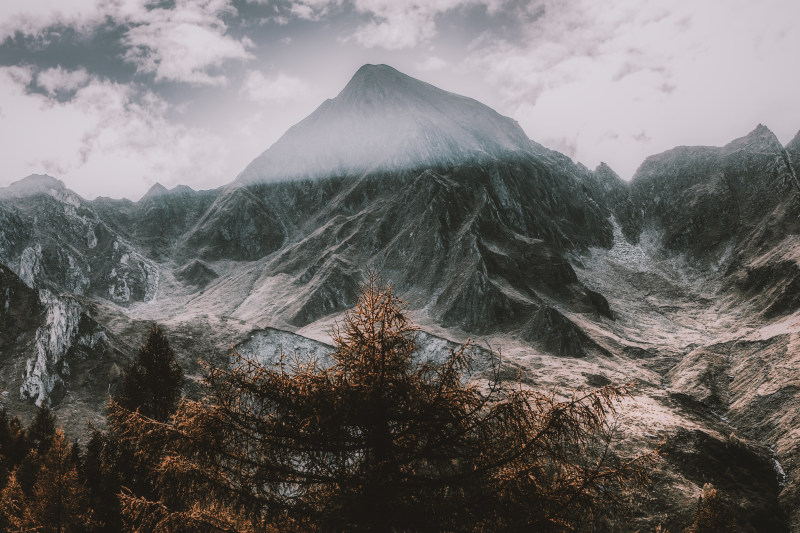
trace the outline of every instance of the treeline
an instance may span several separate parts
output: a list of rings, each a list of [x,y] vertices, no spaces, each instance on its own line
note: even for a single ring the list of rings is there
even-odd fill
[[[17,417],[10,418],[4,408],[0,413],[0,532],[118,532],[126,529],[120,505],[120,493],[130,491],[147,498],[156,495],[154,464],[161,455],[148,455],[120,438],[121,427],[110,424],[107,431],[90,428],[89,440],[83,449],[76,443],[70,443],[61,429],[56,429],[56,419],[46,405],[39,408],[29,427],[25,429]],[[154,421],[165,422],[178,405],[184,378],[173,351],[161,330],[154,326],[137,356],[126,370],[112,406],[138,413]]]
[[[46,407],[40,409],[28,429],[2,411],[0,418],[0,530],[54,532],[185,532],[372,531],[376,532],[479,531],[586,531],[610,528],[625,517],[635,494],[646,486],[649,454],[623,460],[614,451],[613,410],[627,389],[613,385],[561,399],[500,378],[499,359],[478,362],[471,343],[442,355],[438,363],[420,358],[415,343],[415,331],[395,294],[372,279],[363,287],[358,302],[333,335],[336,347],[332,367],[286,357],[272,367],[237,355],[229,368],[206,368],[207,395],[201,400],[181,399],[184,376],[163,333],[156,326],[125,374],[118,394],[109,402],[106,431],[92,429],[85,449],[69,443]],[[696,521],[693,531],[715,531]]]

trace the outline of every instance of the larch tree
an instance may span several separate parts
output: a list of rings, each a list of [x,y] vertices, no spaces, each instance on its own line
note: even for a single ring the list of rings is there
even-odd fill
[[[611,386],[561,399],[501,379],[497,357],[476,376],[476,348],[469,343],[444,355],[439,363],[421,359],[415,340],[416,331],[391,288],[383,287],[371,276],[356,304],[333,334],[336,347],[333,366],[323,367],[313,361],[268,365],[237,355],[229,368],[209,368],[207,377],[208,395],[203,401],[184,401],[167,424],[116,404],[110,408],[110,422],[121,431],[121,437],[144,449],[151,445],[169,451],[158,466],[158,498],[148,499],[132,494],[123,494],[122,509],[135,531],[389,531],[563,531],[597,523],[624,508],[627,492],[645,479],[642,455],[623,462],[613,452],[612,412],[626,388]]]

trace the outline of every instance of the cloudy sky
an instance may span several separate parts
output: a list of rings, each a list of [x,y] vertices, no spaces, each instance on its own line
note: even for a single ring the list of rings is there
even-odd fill
[[[49,173],[88,199],[101,195],[137,199],[156,181],[170,187],[180,183],[200,189],[224,185],[291,126],[340,90],[363,63],[384,63],[447,90],[473,97],[517,120],[531,138],[593,168],[603,160],[628,180],[645,157],[682,144],[722,145],[764,123],[786,144],[800,129],[800,69],[796,68],[800,41],[800,2],[793,0],[298,0],[1,0],[0,11],[0,187],[32,173]]]

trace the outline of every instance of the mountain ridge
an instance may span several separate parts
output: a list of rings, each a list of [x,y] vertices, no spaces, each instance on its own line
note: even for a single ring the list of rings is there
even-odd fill
[[[73,327],[86,317],[90,334],[104,332],[103,354],[64,360],[82,371],[67,375],[57,364],[39,365],[42,385],[60,379],[59,387],[37,389],[36,401],[50,402],[68,421],[99,414],[126,358],[132,355],[153,320],[163,325],[190,377],[189,393],[197,393],[198,355],[217,365],[226,365],[231,344],[258,357],[273,357],[278,343],[289,351],[319,351],[330,338],[330,329],[354,301],[368,268],[378,272],[407,304],[409,316],[443,349],[472,336],[502,351],[502,375],[521,384],[556,390],[635,382],[638,386],[620,410],[626,454],[650,449],[663,439],[666,452],[652,470],[656,488],[641,509],[670,515],[662,525],[678,531],[688,523],[703,484],[712,482],[740,506],[739,519],[753,531],[800,531],[800,442],[794,432],[800,397],[794,375],[800,342],[800,195],[791,180],[800,136],[783,148],[763,125],[723,147],[681,147],[648,158],[632,182],[625,182],[606,164],[589,169],[526,138],[514,121],[475,107],[498,124],[469,136],[463,151],[440,142],[444,156],[427,159],[431,152],[412,149],[399,167],[371,164],[335,164],[322,175],[257,174],[211,192],[161,187],[138,202],[103,199],[88,202],[46,178],[33,179],[32,194],[0,197],[0,267],[0,297],[14,293],[14,335],[0,335],[0,373],[16,391],[30,375],[19,371],[38,360],[37,331],[52,331],[58,320],[41,309],[66,308]],[[466,105],[461,98],[380,66],[370,66],[353,77],[341,100],[322,104],[314,120],[299,123],[297,143],[338,131],[332,125],[378,84],[362,114],[370,118],[389,100],[405,111],[420,98],[444,99],[460,110]],[[16,395],[0,398],[2,405],[30,413],[32,395],[26,400]],[[463,132],[456,119],[436,130],[455,143]],[[628,529],[652,530],[656,525],[637,515]],[[18,313],[37,298],[35,317]],[[57,300],[44,305],[38,291],[49,291]],[[65,353],[81,348],[70,332]],[[771,461],[784,466],[786,479],[779,479]],[[320,115],[328,125],[310,135]],[[498,129],[504,129],[497,141],[483,142]],[[333,159],[351,154],[347,145]],[[778,501],[789,517],[778,516]]]

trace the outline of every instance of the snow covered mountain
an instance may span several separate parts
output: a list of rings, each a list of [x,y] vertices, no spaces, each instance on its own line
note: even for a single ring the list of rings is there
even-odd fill
[[[242,183],[254,183],[337,175],[353,175],[369,171],[414,169],[501,158],[514,153],[531,151],[532,144],[517,123],[475,100],[447,92],[403,74],[386,65],[366,65],[361,67],[337,97],[326,101],[304,120],[291,128],[273,145],[250,164],[236,179]]]
[[[427,355],[473,336],[502,351],[504,376],[545,389],[636,382],[637,388],[620,417],[629,453],[650,449],[663,440],[662,457],[653,467],[654,493],[624,530],[653,530],[655,511],[665,513],[662,525],[676,532],[687,524],[703,484],[711,482],[739,506],[739,522],[751,531],[800,531],[800,389],[796,370],[800,365],[800,134],[785,147],[763,126],[723,147],[681,147],[647,158],[630,184],[622,181],[605,163],[592,171],[529,140],[515,122],[470,99],[443,91],[384,66],[366,65],[337,97],[323,104],[248,166],[231,185],[210,192],[156,185],[140,200],[82,199],[53,177],[33,176],[0,190],[0,295],[0,377],[0,405],[30,415],[33,402],[48,402],[79,437],[86,417],[102,422],[102,408],[123,367],[155,320],[163,325],[189,375],[190,393],[197,393],[198,357],[224,366],[230,345],[269,362],[281,350],[325,357],[331,327],[354,302],[366,270],[375,268],[394,287],[424,331],[418,339]]]

